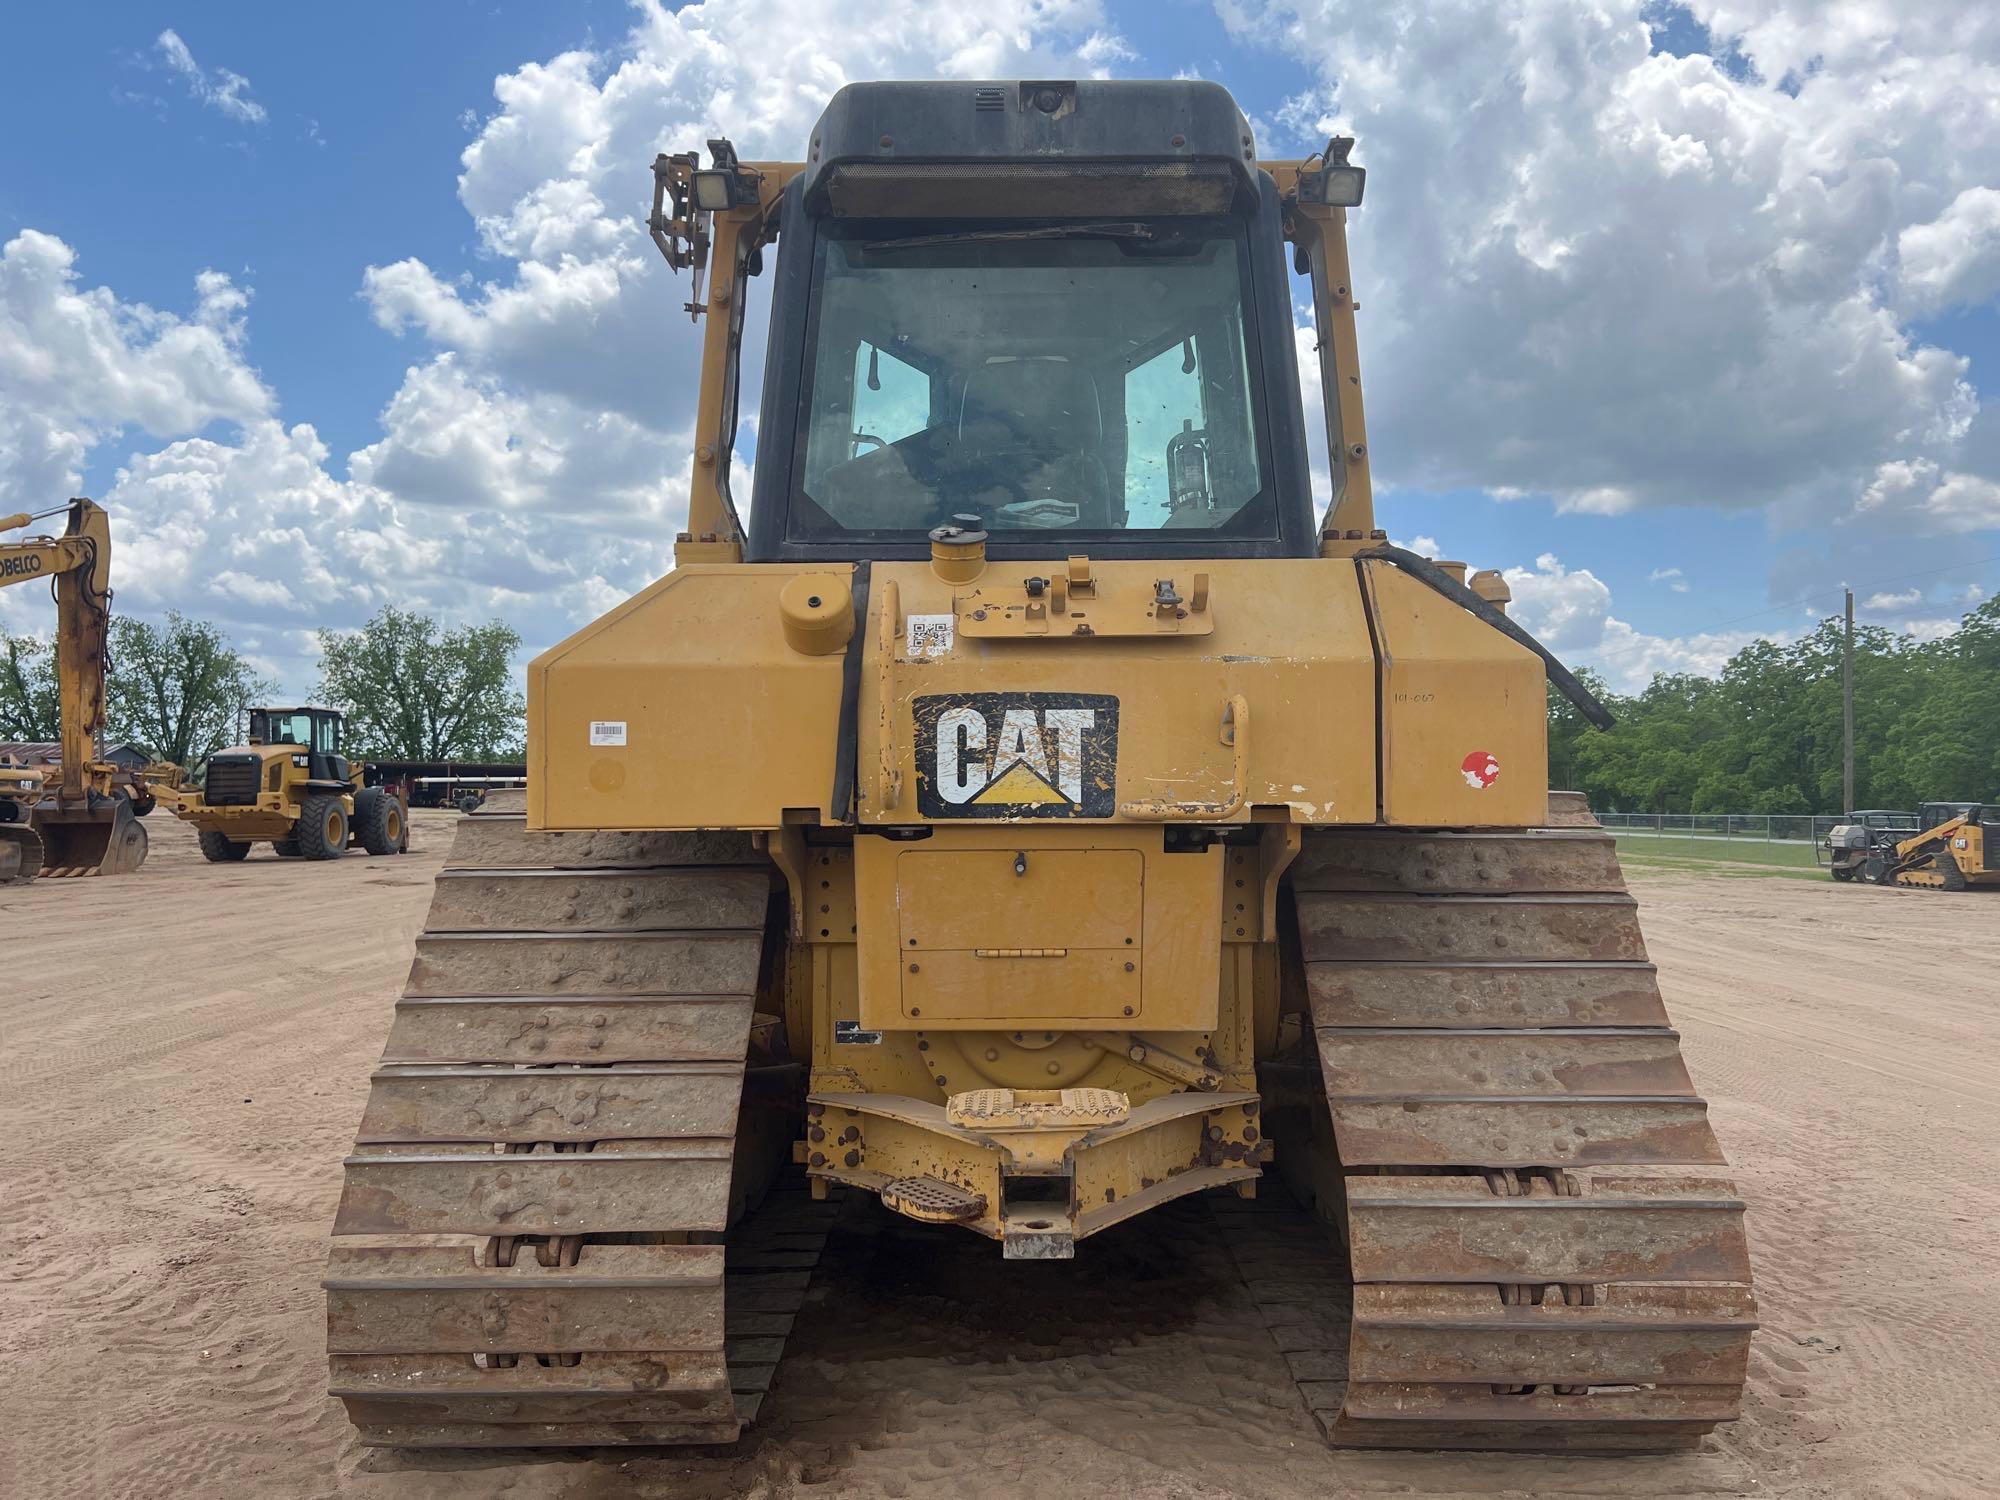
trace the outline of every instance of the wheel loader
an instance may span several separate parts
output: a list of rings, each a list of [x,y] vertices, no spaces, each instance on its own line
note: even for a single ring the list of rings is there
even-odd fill
[[[255,842],[269,841],[279,857],[330,860],[358,845],[372,855],[400,854],[408,849],[407,804],[395,788],[363,786],[363,767],[341,754],[342,715],[328,708],[258,708],[248,712],[248,744],[221,749],[208,757],[201,787],[183,789],[154,784],[153,795],[169,803],[178,817],[196,826],[200,851],[209,862],[226,863],[244,860]]]
[[[64,506],[0,518],[0,532],[13,531],[60,514],[67,518],[62,535],[36,535],[0,543],[0,585],[47,581],[56,603],[55,667],[60,714],[61,767],[50,776],[40,768],[0,767],[0,883],[28,881],[40,877],[135,873],[145,861],[149,842],[130,801],[113,783],[123,770],[97,757],[97,737],[107,720],[106,678],[111,599],[109,517],[88,498],[74,498]]]
[[[1241,1199],[1292,1193],[1327,1221],[1352,1278],[1261,1312],[1333,1444],[1618,1451],[1682,1449],[1736,1414],[1755,1313],[1741,1204],[1671,1028],[1612,844],[1576,797],[1547,791],[1545,689],[1552,681],[1601,724],[1603,708],[1504,612],[1505,581],[1394,548],[1374,523],[1345,228],[1366,181],[1344,138],[1304,161],[1263,161],[1231,96],[1208,82],[856,83],[834,95],[795,163],[742,162],[728,141],[656,161],[652,238],[689,281],[703,340],[689,520],[669,574],[531,663],[526,798],[497,794],[459,826],[347,1162],[326,1276],[330,1386],[369,1445],[426,1446],[727,1443],[753,1418],[801,1305],[833,1200],[870,1194],[888,1211],[982,1237],[1006,1260],[1087,1257],[1093,1238],[1196,1194],[1253,1237]],[[1316,526],[1292,314],[1292,271],[1310,278],[1334,494]],[[762,278],[771,310],[747,521],[731,473],[746,308]],[[808,1189],[783,1188],[786,1148]]]

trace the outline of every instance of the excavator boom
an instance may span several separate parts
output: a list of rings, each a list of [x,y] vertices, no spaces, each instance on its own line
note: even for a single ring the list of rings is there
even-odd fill
[[[147,840],[126,799],[112,792],[110,767],[97,761],[96,742],[107,716],[106,681],[111,592],[109,581],[111,549],[108,514],[91,500],[80,497],[53,511],[0,517],[0,532],[13,531],[60,512],[67,514],[65,533],[0,543],[0,586],[51,579],[57,609],[56,666],[60,712],[61,769],[55,784],[43,784],[32,801],[22,794],[23,782],[0,780],[0,880],[135,871],[146,857]]]

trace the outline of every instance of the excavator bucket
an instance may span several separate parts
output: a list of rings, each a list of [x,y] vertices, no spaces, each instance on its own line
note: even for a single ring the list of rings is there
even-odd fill
[[[25,882],[34,879],[40,872],[43,853],[43,843],[39,835],[26,823],[0,824],[0,883]]]
[[[148,837],[125,798],[92,796],[87,807],[65,807],[50,797],[35,808],[34,825],[41,841],[41,874],[46,877],[130,874],[141,868],[148,850]]]

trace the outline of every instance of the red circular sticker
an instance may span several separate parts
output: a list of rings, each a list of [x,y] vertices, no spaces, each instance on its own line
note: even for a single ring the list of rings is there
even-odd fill
[[[1494,783],[1500,774],[1500,763],[1490,752],[1476,751],[1466,755],[1461,764],[1461,771],[1467,784],[1474,789],[1482,790]]]

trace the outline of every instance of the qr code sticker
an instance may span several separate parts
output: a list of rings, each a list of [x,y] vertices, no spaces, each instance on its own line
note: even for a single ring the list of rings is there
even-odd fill
[[[925,615],[913,614],[906,619],[906,655],[912,659],[949,654],[953,644],[954,616],[950,614]]]

